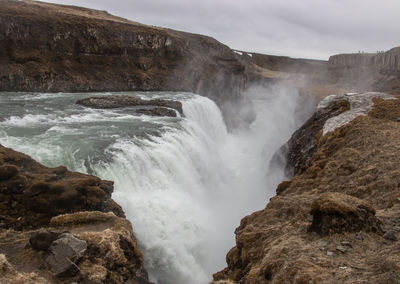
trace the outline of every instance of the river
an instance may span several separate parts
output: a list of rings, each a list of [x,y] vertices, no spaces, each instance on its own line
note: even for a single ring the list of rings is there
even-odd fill
[[[262,95],[255,93],[250,96],[255,106],[256,119],[249,127],[228,131],[220,110],[215,103],[207,98],[191,93],[167,92],[125,92],[124,94],[139,96],[145,99],[156,98],[179,100],[183,105],[184,117],[164,117],[138,116],[129,108],[106,110],[86,108],[75,104],[76,100],[90,96],[103,96],[111,93],[0,93],[0,143],[27,154],[47,166],[53,167],[63,165],[70,170],[92,174],[115,182],[113,199],[121,205],[131,223],[145,257],[145,266],[150,275],[150,279],[158,283],[209,283],[213,274],[225,266],[225,255],[234,244],[234,230],[244,216],[264,207],[274,194],[276,185],[284,178],[281,168],[269,170],[268,163],[273,154],[289,137],[302,121],[295,112],[298,107],[298,96],[296,92],[273,91]]]

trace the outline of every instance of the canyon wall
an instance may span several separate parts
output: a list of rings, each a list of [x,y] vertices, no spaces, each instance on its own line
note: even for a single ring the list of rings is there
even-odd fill
[[[281,183],[276,190],[277,195],[272,197],[264,209],[243,218],[235,231],[237,244],[227,253],[227,267],[214,275],[214,284],[239,283],[398,283],[399,278],[400,248],[400,199],[399,195],[400,179],[398,152],[400,148],[400,99],[373,98],[374,106],[367,114],[360,115],[358,108],[361,103],[346,100],[352,96],[337,96],[341,99],[326,104],[292,136],[288,143],[289,155],[293,149],[300,155],[287,158],[296,174],[292,179]],[[325,125],[320,122],[347,116],[355,111],[359,116],[349,123],[324,135]],[[369,93],[365,96],[383,96],[378,93]]]
[[[111,15],[106,12],[76,7],[58,5],[29,1],[0,0],[0,91],[39,91],[60,92],[151,90],[191,91],[207,96],[219,103],[227,99],[237,99],[247,83],[246,66],[239,61],[228,47],[209,37],[144,25]]]
[[[400,47],[395,47],[390,50],[385,52],[373,53],[364,53],[344,54],[334,55],[329,58],[329,64],[336,67],[354,68],[355,67],[365,67],[376,68],[382,70],[392,71],[395,72],[400,71]]]
[[[395,47],[388,51],[376,53],[365,53],[343,54],[335,55],[330,57],[328,66],[327,79],[329,83],[343,86],[352,91],[382,91],[394,94],[400,94],[400,47]]]

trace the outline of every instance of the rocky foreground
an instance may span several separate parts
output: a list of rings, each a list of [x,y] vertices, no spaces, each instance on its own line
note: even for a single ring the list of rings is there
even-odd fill
[[[326,122],[349,113],[360,111],[358,101],[341,96],[321,106],[317,113],[298,130],[289,142],[284,153],[289,160],[289,166],[296,175],[291,180],[282,182],[277,188],[277,195],[271,199],[266,208],[244,218],[236,230],[236,246],[227,253],[227,267],[214,275],[215,283],[400,283],[400,163],[400,100],[390,99],[385,95],[375,94],[376,98],[372,98],[373,106],[369,111],[361,107],[365,111],[347,124],[325,133]],[[297,156],[289,156],[299,144],[307,150]],[[324,123],[320,123],[323,116]]]
[[[93,176],[68,171],[65,167],[48,168],[36,162],[28,156],[0,146],[0,283],[145,283],[149,283],[147,273],[143,267],[143,256],[138,248],[131,224],[125,217],[121,207],[112,200],[113,183]]]

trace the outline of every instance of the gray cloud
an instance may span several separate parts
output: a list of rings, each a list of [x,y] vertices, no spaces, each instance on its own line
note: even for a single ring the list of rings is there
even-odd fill
[[[201,1],[185,0],[149,0],[145,1],[133,0],[80,0],[52,0],[48,2],[88,7],[107,11],[113,14],[146,24],[171,28],[191,32],[209,35],[235,49],[271,54],[310,58],[326,59],[333,54],[359,51],[374,52],[378,50],[385,50],[400,45],[400,41],[397,37],[400,33],[400,18],[397,13],[400,9],[400,1],[396,0],[266,0],[205,0]]]

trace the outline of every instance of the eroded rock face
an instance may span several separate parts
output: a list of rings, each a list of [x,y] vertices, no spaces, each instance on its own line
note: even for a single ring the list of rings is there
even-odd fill
[[[287,143],[280,148],[271,160],[271,166],[278,164],[285,167],[285,174],[290,177],[300,172],[305,165],[307,161],[314,153],[316,151],[319,139],[326,121],[330,118],[338,115],[350,109],[350,104],[345,100],[338,100],[336,101],[332,101],[325,106],[318,108],[316,112],[297,130],[296,130]]]
[[[171,116],[175,118],[176,114],[174,110],[178,111],[180,115],[183,115],[183,111],[181,103],[177,101],[158,99],[145,100],[138,97],[125,95],[110,95],[112,96],[91,97],[79,100],[75,103],[87,107],[102,109],[122,108],[127,107],[132,107],[145,106],[149,108],[145,109],[138,109],[137,112],[139,113],[158,116]]]
[[[344,54],[334,55],[329,58],[328,69],[326,80],[331,83],[348,88],[354,91],[362,91],[371,90],[395,94],[400,94],[400,82],[399,78],[400,66],[400,47],[396,47],[386,52],[372,53]]]
[[[400,71],[400,47],[396,47],[386,52],[376,53],[370,53],[346,54],[342,54],[331,56],[329,59],[329,64],[348,68],[355,67],[368,67],[373,68],[375,67],[381,69],[395,71]]]
[[[238,98],[247,81],[246,68],[250,68],[239,61],[228,47],[209,37],[166,29],[148,26],[110,15],[106,12],[70,6],[63,6],[32,1],[1,0],[0,9],[0,91],[52,91],[52,92],[149,90],[188,91],[207,96],[219,103],[225,100]]]
[[[285,172],[288,177],[301,173],[306,164],[308,159],[315,153],[319,141],[321,137],[348,123],[357,117],[363,115],[367,115],[373,104],[373,99],[396,99],[391,95],[375,92],[368,92],[364,93],[350,93],[338,95],[331,95],[320,101],[315,112],[291,137],[287,143],[280,148],[271,160],[271,166],[278,164],[285,167]]]

